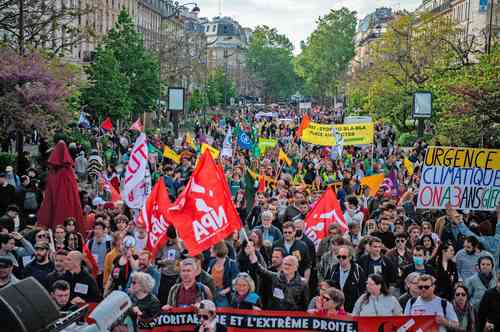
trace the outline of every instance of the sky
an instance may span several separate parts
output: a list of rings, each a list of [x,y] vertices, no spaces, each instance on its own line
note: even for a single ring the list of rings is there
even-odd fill
[[[344,6],[358,13],[358,19],[363,18],[367,14],[373,12],[376,8],[385,6],[395,9],[403,9],[414,10],[423,0],[197,0],[201,10],[200,17],[206,17],[211,18],[219,15],[219,2],[222,2],[222,15],[231,17],[236,20],[244,27],[254,27],[258,25],[266,25],[276,28],[278,32],[284,34],[291,40],[294,45],[296,54],[300,47],[300,40],[306,40],[309,35],[315,28],[318,17],[326,15],[330,9],[338,9]]]

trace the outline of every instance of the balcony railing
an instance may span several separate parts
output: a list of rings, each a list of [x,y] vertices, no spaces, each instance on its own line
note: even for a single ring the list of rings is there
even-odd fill
[[[431,11],[435,13],[439,13],[450,9],[451,7],[452,2],[453,1],[449,0],[440,5],[433,8],[432,9]]]

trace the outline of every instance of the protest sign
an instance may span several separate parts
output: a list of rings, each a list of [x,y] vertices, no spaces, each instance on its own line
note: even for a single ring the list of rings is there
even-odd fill
[[[446,147],[428,147],[423,166],[417,202],[417,208],[434,209],[442,209],[448,206],[457,209],[492,211],[500,199],[500,150],[472,148]]]
[[[264,154],[268,150],[266,149],[274,148],[277,144],[277,139],[275,139],[269,138],[271,139],[263,138],[259,138],[258,142],[258,146],[261,153]]]
[[[303,141],[312,144],[324,146],[333,146],[337,145],[336,139],[332,129],[335,127],[335,129],[344,139],[343,145],[353,145],[372,144],[374,137],[374,127],[373,123],[349,124],[329,125],[311,122],[303,131],[301,136]]]
[[[258,331],[262,332],[279,331],[308,331],[367,332],[393,331],[408,332],[423,331],[434,332],[438,330],[433,316],[409,316],[373,317],[331,316],[291,311],[258,311],[223,308],[218,310],[217,315],[218,323],[226,326],[228,332],[237,332]],[[139,332],[192,331],[199,323],[198,316],[189,308],[175,308],[167,313],[163,313],[150,322],[139,322]]]

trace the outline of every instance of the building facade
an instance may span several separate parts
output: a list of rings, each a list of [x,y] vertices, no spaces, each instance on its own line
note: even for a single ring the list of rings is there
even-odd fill
[[[236,88],[239,95],[253,95],[255,89],[252,85],[252,80],[246,69],[246,54],[249,44],[252,32],[251,28],[244,28],[236,21],[229,17],[215,17],[211,20],[205,19],[201,22],[204,26],[207,46],[207,67],[209,72],[219,68],[224,70],[228,77],[235,82]]]
[[[357,31],[355,37],[355,55],[351,65],[351,74],[354,78],[362,71],[370,67],[372,63],[371,60],[371,47],[372,43],[382,36],[386,30],[388,25],[394,18],[394,14],[391,8],[382,7],[375,10],[373,13],[369,14],[359,21]]]
[[[488,42],[490,31],[494,38],[498,38],[500,30],[500,0],[424,0],[416,12],[430,12],[435,15],[447,17],[456,22],[461,29],[463,35],[464,41],[466,40],[470,43],[474,42],[477,48],[484,48]]]

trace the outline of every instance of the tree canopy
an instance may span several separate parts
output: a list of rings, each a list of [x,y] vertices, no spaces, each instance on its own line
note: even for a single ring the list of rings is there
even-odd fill
[[[357,22],[356,17],[356,13],[344,8],[338,10],[331,10],[329,14],[319,18],[317,27],[314,32],[310,35],[306,43],[302,43],[302,51],[295,61],[295,67],[298,74],[304,81],[304,86],[307,94],[319,97],[332,96],[336,93],[338,87],[354,55],[354,38]]]
[[[84,99],[89,111],[93,111],[102,117],[125,118],[131,115],[135,118],[140,113],[152,110],[160,96],[160,68],[158,58],[150,51],[144,47],[142,34],[136,31],[135,23],[124,8],[120,13],[116,25],[111,29],[97,49],[95,61],[86,69],[92,84],[84,92]],[[109,105],[105,105],[106,99],[109,99]],[[120,97],[128,100],[119,101]],[[109,94],[114,98],[108,98]]]
[[[297,77],[294,70],[293,63],[293,46],[289,39],[284,35],[278,33],[277,29],[266,26],[257,26],[252,35],[247,53],[247,66],[249,70],[258,80],[262,82],[262,88],[266,99],[272,99],[287,98],[294,92],[297,82]]]

